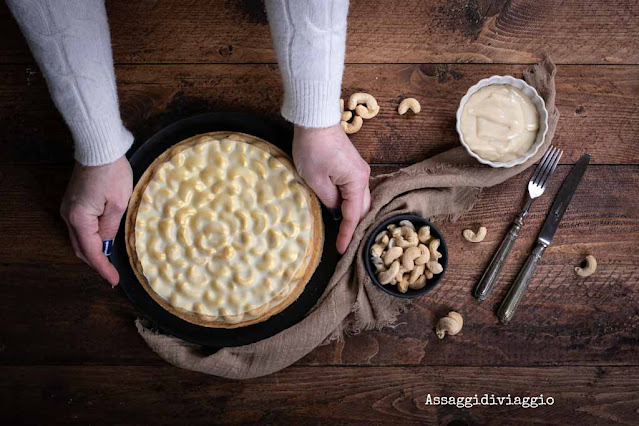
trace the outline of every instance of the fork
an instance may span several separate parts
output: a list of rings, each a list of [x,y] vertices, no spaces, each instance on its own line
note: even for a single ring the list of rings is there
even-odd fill
[[[489,294],[498,279],[499,275],[523,225],[524,219],[528,213],[534,199],[540,197],[545,191],[548,180],[553,173],[564,151],[552,146],[545,153],[532,175],[528,183],[527,200],[522,210],[516,219],[492,259],[489,265],[475,289],[474,294],[480,301],[485,299]]]

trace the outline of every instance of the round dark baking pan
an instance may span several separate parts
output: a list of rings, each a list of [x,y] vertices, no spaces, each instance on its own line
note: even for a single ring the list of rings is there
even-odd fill
[[[448,257],[448,253],[446,243],[440,230],[432,223],[426,219],[420,216],[411,214],[405,214],[392,217],[380,223],[376,227],[367,240],[364,252],[364,263],[369,276],[373,282],[378,288],[386,293],[396,297],[405,298],[412,298],[420,296],[428,292],[436,286],[442,279],[447,269]],[[428,280],[426,285],[423,289],[415,290],[409,289],[406,293],[402,293],[398,290],[396,285],[382,285],[377,278],[370,254],[371,247],[374,243],[375,236],[389,225],[394,224],[398,225],[401,220],[408,220],[413,223],[416,229],[426,226],[430,226],[431,236],[440,239],[440,246],[438,250],[442,255],[439,261],[443,268],[442,273],[435,275],[432,279]]]
[[[331,219],[326,209],[322,206],[322,214],[325,227],[325,238],[321,262],[299,298],[283,311],[260,323],[233,329],[224,329],[199,326],[186,321],[168,312],[152,299],[137,279],[130,265],[124,239],[124,216],[116,238],[110,259],[120,273],[120,287],[141,315],[147,318],[161,330],[172,335],[191,342],[215,348],[246,345],[272,336],[298,323],[315,304],[322,294],[333,273],[339,256],[335,247],[339,223]],[[256,136],[272,143],[291,155],[292,133],[278,122],[249,114],[229,112],[215,112],[198,115],[173,123],[152,136],[133,153],[130,159],[135,184],[154,159],[173,145],[183,140],[198,134],[215,131],[230,131],[241,132]]]

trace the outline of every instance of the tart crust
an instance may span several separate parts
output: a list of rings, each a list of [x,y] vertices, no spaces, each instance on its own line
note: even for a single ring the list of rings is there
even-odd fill
[[[194,136],[178,143],[161,154],[146,170],[134,188],[129,204],[125,224],[126,247],[133,271],[147,293],[161,306],[172,314],[184,320],[197,325],[214,328],[237,328],[261,322],[282,311],[298,298],[312,276],[320,261],[324,242],[324,229],[320,205],[315,195],[299,175],[288,157],[281,149],[261,139],[247,134],[231,132],[211,132]],[[174,306],[152,288],[144,273],[136,248],[136,222],[141,201],[147,186],[159,168],[177,154],[200,143],[205,143],[213,138],[218,140],[229,139],[246,143],[264,151],[281,162],[292,174],[303,190],[307,201],[306,206],[310,211],[311,223],[310,238],[299,269],[295,272],[292,280],[282,275],[280,279],[289,279],[289,286],[294,286],[289,294],[281,301],[274,299],[268,301],[269,306],[259,306],[261,312],[256,315],[251,315],[247,312],[229,316],[211,316]]]

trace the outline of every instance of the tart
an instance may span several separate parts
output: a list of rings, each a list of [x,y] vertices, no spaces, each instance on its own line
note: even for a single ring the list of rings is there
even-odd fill
[[[159,156],[142,175],[133,192],[127,213],[125,229],[127,250],[133,271],[148,294],[167,311],[191,323],[207,327],[234,328],[261,322],[282,311],[299,297],[319,263],[323,246],[324,232],[319,201],[297,172],[285,153],[268,142],[246,134],[223,132],[213,132],[195,136],[178,143]]]

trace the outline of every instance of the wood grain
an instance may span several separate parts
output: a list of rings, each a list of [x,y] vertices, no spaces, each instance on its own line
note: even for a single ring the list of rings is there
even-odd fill
[[[315,350],[301,364],[414,365],[572,365],[635,365],[639,343],[639,249],[636,243],[639,218],[634,196],[639,180],[639,166],[590,166],[553,243],[546,252],[533,282],[513,322],[507,328],[498,324],[494,312],[528,253],[551,202],[570,166],[560,166],[544,197],[536,202],[493,295],[480,304],[470,294],[517,211],[529,173],[524,173],[499,186],[487,189],[474,209],[454,223],[436,221],[446,238],[450,255],[450,264],[443,281],[435,290],[419,300],[411,311],[400,318],[400,326],[378,332],[367,332]],[[143,343],[132,326],[136,313],[122,293],[113,289],[74,256],[67,240],[64,225],[57,214],[57,205],[68,175],[68,168],[49,166],[0,166],[0,235],[12,243],[0,245],[0,276],[4,277],[0,292],[0,312],[13,323],[2,333],[0,363],[86,363],[145,364],[161,362]],[[450,309],[460,310],[467,319],[462,335],[448,341],[439,341],[433,332],[435,321]],[[588,253],[594,254],[599,261],[598,273],[586,279],[577,278],[572,269]],[[482,224],[490,230],[484,243],[471,244],[462,239],[461,230]],[[373,173],[388,172],[394,168],[377,166]]]
[[[361,131],[351,137],[365,160],[373,163],[413,163],[457,145],[458,137],[455,131],[455,114],[459,100],[471,86],[481,79],[496,74],[512,74],[519,77],[525,66],[511,65],[351,65],[346,67],[343,88],[344,97],[356,91],[368,91],[376,97],[381,106],[380,115],[366,122]],[[209,111],[243,111],[278,118],[282,94],[279,73],[273,65],[134,65],[117,67],[122,115],[127,125],[134,133],[139,144],[164,127],[182,118]],[[562,163],[574,163],[586,150],[591,153],[595,164],[639,164],[639,107],[639,74],[634,67],[616,66],[559,66],[557,77],[557,103],[561,116],[554,143],[566,151]],[[7,124],[0,129],[0,162],[69,162],[72,156],[71,136],[48,96],[42,77],[34,66],[0,66],[5,77],[0,83],[0,121]],[[399,101],[408,96],[415,96],[423,104],[420,115],[400,116],[395,112]]]
[[[68,367],[44,366],[40,367],[0,367],[0,420],[5,424],[28,423],[71,423],[94,424],[144,424],[160,422],[164,424],[256,423],[265,424],[444,424],[455,425],[504,424],[504,419],[513,424],[564,424],[568,418],[575,424],[638,424],[637,391],[639,387],[639,368],[596,367],[525,368],[421,367],[417,368],[385,367],[370,368],[360,367],[293,367],[263,378],[237,382],[212,377],[167,366],[133,366],[129,367],[101,366]],[[485,395],[500,397],[543,397],[547,405],[524,409],[519,406],[479,405],[469,408],[427,405],[428,397],[473,397],[477,394],[479,400]]]
[[[550,0],[488,0],[372,1],[357,0],[350,3],[346,62],[351,63],[423,63],[474,62],[529,63],[537,61],[541,51],[547,50],[558,63],[639,63],[639,56],[635,41],[639,35],[639,5],[633,0],[588,1],[572,0],[558,2]],[[238,0],[206,2],[190,0],[135,1],[111,0],[107,5],[116,63],[274,63],[275,59],[265,13],[260,0]],[[0,6],[0,38],[4,43],[1,63],[26,63],[32,60],[16,25],[9,14],[5,4]]]

